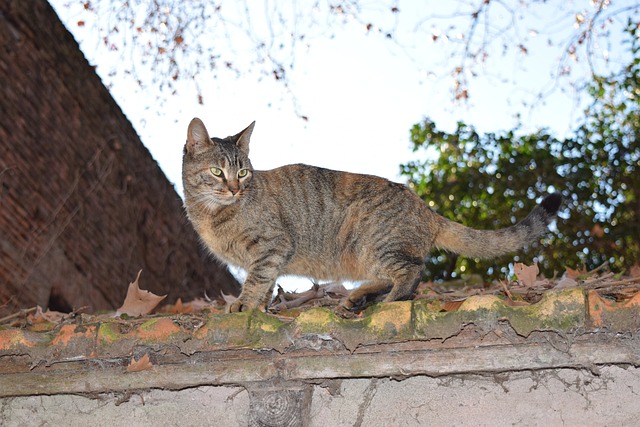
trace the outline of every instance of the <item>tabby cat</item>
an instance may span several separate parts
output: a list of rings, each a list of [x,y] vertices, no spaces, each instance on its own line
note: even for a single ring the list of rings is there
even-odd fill
[[[559,208],[562,198],[556,193],[548,195],[524,220],[514,226],[494,231],[476,230],[449,220],[433,212],[418,196],[405,186],[374,176],[335,171],[301,164],[289,165],[266,171],[254,170],[249,159],[249,144],[255,121],[237,135],[211,139],[201,119],[194,118],[189,125],[183,160],[183,178],[186,212],[201,238],[215,256],[222,261],[246,269],[247,277],[239,298],[228,307],[230,313],[258,308],[264,311],[270,301],[276,279],[282,275],[299,275],[321,280],[366,281],[342,302],[339,311],[345,312],[386,293],[385,301],[410,299],[420,278],[424,260],[434,246],[470,257],[489,258],[515,251],[544,234]]]

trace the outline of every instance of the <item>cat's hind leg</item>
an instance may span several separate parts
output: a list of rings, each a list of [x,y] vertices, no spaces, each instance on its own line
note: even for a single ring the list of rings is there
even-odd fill
[[[384,302],[388,302],[406,300],[412,299],[416,288],[419,284],[424,266],[421,262],[419,265],[408,265],[407,268],[399,272],[394,278],[392,287],[390,291],[385,297]]]
[[[356,308],[360,308],[366,305],[367,303],[372,302],[378,297],[388,292],[392,287],[392,283],[388,280],[376,280],[374,281],[366,282],[359,287],[353,290],[342,303],[345,308],[350,310]]]
[[[335,310],[338,315],[345,318],[350,318],[354,316],[354,312],[363,308],[368,304],[375,301],[376,298],[387,293],[391,289],[392,285],[391,281],[387,280],[374,280],[363,284],[351,291],[349,295],[342,301]]]
[[[416,288],[420,280],[423,268],[423,263],[421,259],[411,257],[404,254],[398,254],[398,256],[390,259],[381,275],[389,278],[382,278],[368,282],[353,290],[345,300],[343,300],[336,311],[340,315],[344,317],[350,317],[349,313],[362,308],[368,303],[376,301],[382,295],[387,294],[383,301],[386,302],[411,299]]]

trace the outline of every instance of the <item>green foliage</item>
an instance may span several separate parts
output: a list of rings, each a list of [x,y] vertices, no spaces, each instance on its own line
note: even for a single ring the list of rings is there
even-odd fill
[[[428,119],[412,127],[411,135],[414,151],[424,150],[437,153],[434,160],[416,161],[401,165],[401,173],[408,178],[409,184],[433,209],[449,218],[473,227],[490,229],[509,226],[524,218],[547,192],[560,191],[565,199],[557,225],[559,230],[545,238],[543,247],[534,245],[515,256],[511,255],[499,260],[456,259],[453,254],[436,253],[428,260],[426,274],[428,278],[446,278],[472,271],[486,272],[488,277],[503,277],[514,260],[530,263],[536,260],[547,274],[563,271],[565,266],[585,265],[591,269],[608,260],[614,269],[621,270],[640,261],[640,43],[638,26],[629,25],[632,61],[621,73],[608,77],[594,77],[589,89],[594,101],[585,111],[585,118],[569,138],[558,139],[545,130],[530,135],[518,135],[517,129],[501,133],[478,134],[472,126],[460,122],[453,133],[442,132]]]

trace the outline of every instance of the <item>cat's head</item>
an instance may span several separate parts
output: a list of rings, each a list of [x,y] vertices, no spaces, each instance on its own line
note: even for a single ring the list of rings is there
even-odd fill
[[[208,133],[202,121],[195,117],[189,124],[183,158],[183,182],[185,195],[212,208],[234,204],[245,197],[250,187],[253,175],[253,168],[248,157],[250,137],[254,127],[255,121],[238,134],[224,138],[210,138]]]

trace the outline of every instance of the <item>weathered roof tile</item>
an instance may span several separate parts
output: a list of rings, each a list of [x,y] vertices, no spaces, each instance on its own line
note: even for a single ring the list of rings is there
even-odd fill
[[[640,291],[628,300],[621,302],[610,301],[600,296],[597,291],[588,291],[588,302],[589,328],[606,328],[613,331],[636,331],[640,330]]]

